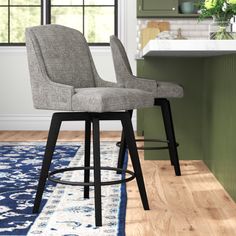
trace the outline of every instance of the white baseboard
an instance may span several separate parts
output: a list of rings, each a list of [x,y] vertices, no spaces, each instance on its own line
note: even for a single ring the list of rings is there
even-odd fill
[[[48,130],[50,125],[51,115],[45,115],[25,114],[0,114],[0,130]],[[103,131],[120,131],[122,127],[121,128],[121,123],[118,121],[101,121],[100,128]],[[63,122],[61,129],[62,130],[84,130],[84,122],[79,121],[77,122]],[[136,131],[136,114],[135,111],[132,120],[133,126]]]

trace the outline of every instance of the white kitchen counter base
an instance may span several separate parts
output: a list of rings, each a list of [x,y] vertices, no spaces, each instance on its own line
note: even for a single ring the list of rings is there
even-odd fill
[[[176,57],[206,57],[224,55],[236,53],[236,40],[160,40],[154,39],[156,40],[150,40],[148,44],[143,48],[142,53],[143,57],[149,56],[160,57],[166,57],[164,56],[171,57],[169,56]]]

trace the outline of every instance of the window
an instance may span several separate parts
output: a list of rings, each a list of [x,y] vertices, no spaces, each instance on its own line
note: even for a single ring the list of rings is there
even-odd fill
[[[59,24],[74,28],[82,32],[90,45],[109,45],[109,37],[113,34],[117,35],[117,0],[52,0],[48,2],[47,19],[47,23]]]
[[[25,28],[28,27],[43,24],[45,18],[47,24],[59,24],[74,28],[82,32],[90,45],[109,45],[109,36],[113,34],[117,35],[117,0],[0,0],[0,45],[24,45],[25,41]],[[43,8],[45,3],[46,17],[44,14]]]
[[[39,25],[42,23],[42,0],[0,0],[0,45],[24,45],[25,39],[25,28],[30,26]]]

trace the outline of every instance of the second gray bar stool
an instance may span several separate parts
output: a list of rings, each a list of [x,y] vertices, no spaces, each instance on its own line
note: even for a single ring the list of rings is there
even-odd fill
[[[178,144],[176,142],[174,129],[172,117],[170,104],[168,98],[181,98],[184,94],[183,87],[177,84],[173,83],[147,79],[139,78],[133,75],[126,52],[120,40],[115,36],[110,36],[110,42],[113,58],[114,65],[118,84],[126,88],[131,88],[140,89],[152,93],[155,97],[155,106],[160,106],[161,108],[167,140],[167,141],[171,164],[174,165],[175,173],[178,177],[181,175],[177,148]],[[122,168],[123,164],[126,147],[126,141],[123,133],[122,132],[118,165],[119,168]],[[150,150],[163,149],[166,147],[154,147],[152,148],[145,148]],[[146,141],[159,141],[157,140],[150,140],[143,140]],[[132,116],[132,111],[130,111],[130,116]]]

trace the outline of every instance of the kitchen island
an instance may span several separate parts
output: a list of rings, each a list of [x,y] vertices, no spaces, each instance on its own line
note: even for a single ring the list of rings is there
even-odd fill
[[[204,161],[230,194],[236,201],[236,173],[235,169],[236,159],[236,65],[236,41],[184,40],[166,40],[162,41],[152,40],[147,44],[143,50],[143,58],[137,59],[137,76],[166,81],[173,81],[183,85],[185,92],[184,98],[180,99],[170,99],[172,109],[176,135],[177,140],[180,145],[178,149],[180,159],[192,160],[199,159]],[[148,109],[144,109],[138,112],[138,134],[144,133],[145,138],[165,138],[165,134],[161,114],[159,108],[152,108]],[[164,150],[156,151],[145,151],[145,159],[168,159],[168,152]],[[145,146],[153,146],[153,144],[145,143]]]

